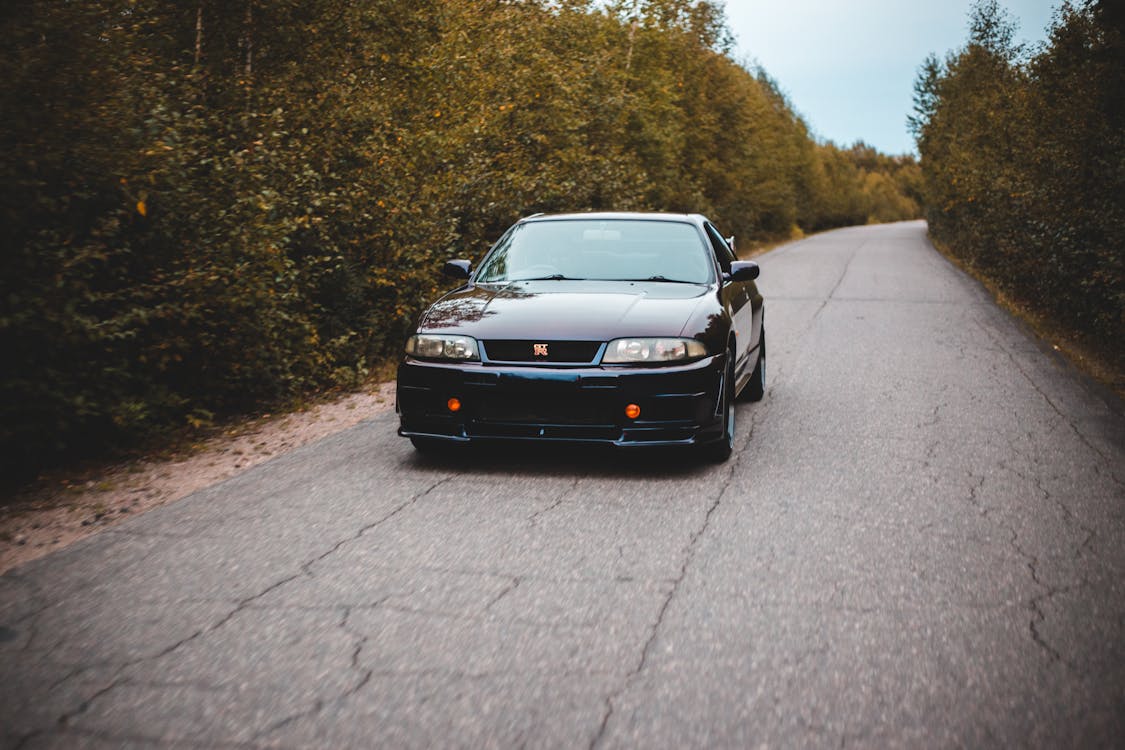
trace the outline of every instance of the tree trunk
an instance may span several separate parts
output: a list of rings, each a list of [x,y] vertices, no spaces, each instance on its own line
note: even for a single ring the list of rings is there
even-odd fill
[[[203,9],[202,2],[197,6],[195,36],[194,61],[195,68],[197,68],[201,65],[202,52],[203,30]]]
[[[244,43],[245,45],[245,61],[244,76],[246,80],[246,85],[249,86],[253,70],[253,16],[252,12],[253,0],[247,0],[245,19]]]

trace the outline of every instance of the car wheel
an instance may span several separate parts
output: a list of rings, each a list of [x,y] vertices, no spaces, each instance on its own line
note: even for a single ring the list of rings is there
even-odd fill
[[[766,387],[765,383],[766,379],[766,343],[764,327],[761,334],[758,361],[750,379],[743,392],[743,396],[747,401],[756,402],[762,400],[765,394]]]
[[[735,401],[734,388],[735,384],[734,363],[734,354],[733,351],[727,353],[727,364],[721,387],[721,398],[723,403],[724,425],[724,432],[722,438],[705,446],[707,457],[718,464],[724,462],[729,458],[733,451],[735,428]]]

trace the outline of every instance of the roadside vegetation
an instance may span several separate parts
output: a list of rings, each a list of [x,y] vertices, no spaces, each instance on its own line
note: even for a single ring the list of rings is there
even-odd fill
[[[931,56],[924,64],[916,85],[914,126],[923,170],[925,211],[931,234],[954,256],[1017,307],[1028,309],[1044,329],[1102,361],[1101,373],[1119,392],[1125,387],[1125,231],[1125,5],[1112,2],[1064,3],[1057,11],[1046,44],[1030,51],[1013,43],[1014,26],[996,0],[986,0],[973,7],[968,43],[941,59]]]
[[[0,243],[0,464],[8,477],[71,457],[124,447],[172,428],[196,426],[327,388],[352,386],[398,349],[419,310],[437,291],[436,268],[451,255],[477,259],[508,223],[531,212],[594,209],[656,209],[704,212],[746,243],[847,224],[914,218],[920,214],[921,173],[914,159],[818,142],[767,73],[735,62],[720,3],[680,0],[596,3],[585,0],[293,0],[68,2],[13,0],[0,10],[4,49],[0,54]]]

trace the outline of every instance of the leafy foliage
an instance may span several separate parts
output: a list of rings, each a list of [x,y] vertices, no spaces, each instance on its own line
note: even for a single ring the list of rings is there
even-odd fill
[[[924,63],[915,87],[915,116],[910,120],[917,136],[923,174],[926,211],[932,233],[1016,299],[1089,338],[1121,365],[1125,360],[1125,258],[1120,245],[1125,229],[1125,17],[1118,3],[1063,4],[1056,13],[1047,44],[1032,55],[1012,44],[1013,26],[996,0],[987,0],[973,7],[968,44],[939,61],[932,56]]]
[[[648,209],[707,212],[726,230],[748,240],[849,223],[914,217],[912,160],[816,143],[772,81],[733,62],[721,4],[702,0],[643,0],[596,3],[583,0],[295,0],[62,2],[58,0],[13,0],[0,13],[6,47],[0,54],[0,205],[5,231],[0,272],[0,451],[11,468],[31,469],[62,454],[122,445],[172,425],[194,423],[364,377],[368,363],[395,354],[421,307],[437,293],[435,269],[449,256],[477,257],[518,216],[541,210]]]

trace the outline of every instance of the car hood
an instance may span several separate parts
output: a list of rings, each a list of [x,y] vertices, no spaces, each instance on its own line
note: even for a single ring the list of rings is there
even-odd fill
[[[625,336],[674,336],[695,334],[684,331],[714,297],[714,287],[678,283],[546,280],[513,282],[501,285],[471,285],[447,294],[428,309],[419,324],[419,331],[460,333],[480,339],[519,339],[603,341]]]

